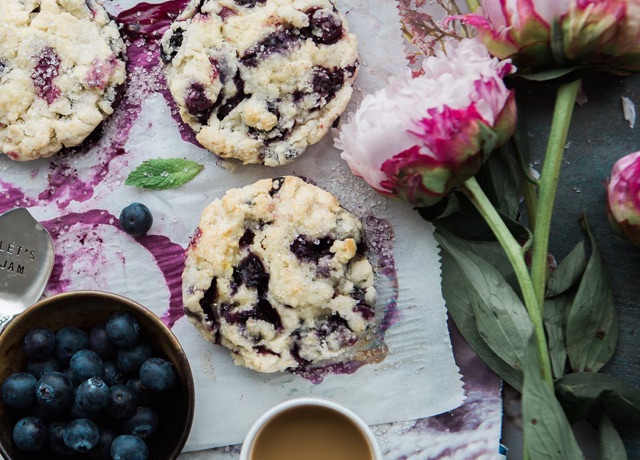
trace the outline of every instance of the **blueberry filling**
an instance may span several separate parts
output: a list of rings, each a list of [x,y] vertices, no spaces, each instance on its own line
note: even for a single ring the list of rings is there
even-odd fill
[[[166,63],[170,63],[177,54],[179,49],[181,46],[183,41],[184,29],[179,28],[174,30],[169,38],[168,43],[161,46],[160,53],[162,61]]]
[[[313,40],[317,44],[329,45],[337,43],[345,33],[341,22],[338,16],[324,9],[314,9],[307,12],[310,25],[302,32],[307,36]]]
[[[31,78],[35,87],[38,96],[46,100],[48,104],[52,104],[60,94],[60,90],[54,85],[53,81],[59,74],[59,70],[60,62],[59,58],[52,47],[44,47],[39,54],[35,56],[36,62],[33,72],[31,74]]]
[[[269,349],[264,346],[260,345],[252,347],[260,354],[265,355],[272,355],[280,357],[281,355]]]
[[[236,15],[236,14],[232,9],[222,6],[218,14],[223,20],[223,21],[227,19],[228,17]]]
[[[279,314],[276,309],[272,306],[268,300],[261,298],[253,309],[234,312],[232,305],[225,304],[221,306],[221,315],[229,324],[245,324],[250,319],[252,319],[264,321],[273,325],[275,329],[282,329],[282,322]]]
[[[291,351],[290,350],[291,355],[298,364],[301,369],[303,369],[307,367],[311,362],[308,360],[300,356],[300,346],[299,342],[300,338],[299,335],[294,342]]]
[[[268,194],[272,197],[279,192],[282,186],[285,181],[285,177],[277,177],[272,180],[272,186]]]
[[[199,120],[204,123],[209,117],[214,106],[214,102],[209,99],[205,94],[205,88],[200,82],[194,82],[188,88],[185,97],[185,102],[187,110],[193,115],[198,117]]]
[[[265,270],[264,266],[260,258],[251,252],[250,254],[243,259],[238,266],[234,268],[233,275],[233,282],[239,286],[243,284],[248,287],[255,287],[258,291],[258,296],[262,298],[266,293],[268,289],[269,275]]]
[[[255,236],[255,234],[251,229],[247,228],[242,236],[239,241],[239,247],[242,249],[246,248],[252,244],[254,240]]]
[[[217,291],[217,279],[218,278],[214,277],[211,282],[210,287],[205,291],[203,296],[200,300],[199,303],[202,309],[205,314],[205,320],[215,322],[216,316],[213,310],[213,306],[217,301],[218,292]]]
[[[352,311],[360,313],[365,320],[371,320],[375,315],[374,307],[366,303],[365,297],[366,291],[358,288],[354,288],[350,295],[357,301]]]
[[[1,76],[4,72],[7,66],[5,62],[4,61],[0,59],[0,74]]]
[[[329,236],[311,239],[303,235],[299,235],[290,245],[290,249],[296,256],[299,259],[306,262],[314,262],[317,264],[322,257],[333,255],[330,250],[335,240]]]
[[[345,71],[347,69],[339,69],[331,70],[320,66],[314,67],[314,73],[312,79],[312,84],[313,90],[318,96],[318,107],[324,106],[328,103],[335,97],[336,93],[342,89],[344,83]]]
[[[333,335],[340,340],[341,344],[345,346],[353,346],[357,341],[357,337],[353,333],[346,320],[339,315],[335,314],[328,318],[326,322],[324,323],[317,329],[317,333],[320,338],[325,338],[330,335]]]
[[[301,38],[297,30],[289,28],[283,28],[272,33],[246,51],[244,55],[240,58],[240,62],[247,67],[253,67],[257,66],[259,60],[272,54],[279,54],[289,51],[298,44]]]
[[[235,0],[235,3],[241,6],[243,6],[249,8],[253,8],[258,3],[265,3],[266,0]]]
[[[236,94],[232,97],[223,101],[219,108],[217,112],[217,117],[220,121],[224,120],[233,109],[241,102],[248,97],[244,91],[244,81],[243,81],[239,71],[237,71],[233,78],[233,81],[236,87]],[[217,106],[217,100],[216,103]]]

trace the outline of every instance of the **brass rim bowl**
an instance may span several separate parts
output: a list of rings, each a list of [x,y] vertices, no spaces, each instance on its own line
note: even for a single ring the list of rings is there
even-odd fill
[[[115,294],[98,291],[74,291],[56,295],[42,300],[31,306],[12,320],[0,335],[0,383],[13,373],[26,371],[27,360],[23,350],[23,337],[33,327],[44,327],[56,331],[65,326],[75,326],[87,331],[97,324],[106,322],[110,314],[123,311],[132,315],[139,323],[142,338],[153,348],[155,356],[164,358],[173,364],[177,377],[176,385],[166,394],[161,395],[157,407],[160,418],[160,426],[158,431],[148,443],[150,459],[175,459],[182,450],[190,432],[194,413],[194,385],[190,367],[186,356],[178,340],[156,314],[136,302]],[[16,449],[13,444],[12,433],[17,417],[5,408],[0,398],[0,452],[6,460],[23,460],[42,459],[42,453],[27,454]],[[49,458],[55,458],[52,454]]]

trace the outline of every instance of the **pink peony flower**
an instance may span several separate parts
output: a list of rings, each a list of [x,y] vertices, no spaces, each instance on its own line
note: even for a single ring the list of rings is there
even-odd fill
[[[594,64],[609,65],[613,70],[634,71],[640,70],[640,1],[634,0],[480,0],[481,7],[474,13],[450,18],[459,19],[477,29],[479,38],[488,48],[493,55],[502,59],[509,58],[522,70],[552,67],[557,65]]]
[[[608,210],[610,223],[617,232],[631,243],[640,247],[640,152],[636,152],[622,158],[615,163],[608,186]]]
[[[353,172],[383,194],[395,195],[417,206],[430,206],[441,200],[453,189],[475,174],[494,148],[505,142],[512,134],[516,125],[516,109],[513,93],[505,87],[502,77],[515,70],[510,62],[492,58],[484,45],[475,40],[466,39],[447,46],[447,55],[440,51],[424,60],[422,77],[393,79],[386,88],[365,98],[356,112],[342,127],[336,145]]]

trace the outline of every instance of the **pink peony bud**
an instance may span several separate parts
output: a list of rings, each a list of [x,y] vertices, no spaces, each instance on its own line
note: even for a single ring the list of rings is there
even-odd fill
[[[356,112],[342,127],[336,144],[352,171],[381,193],[397,196],[417,206],[429,206],[438,202],[456,187],[475,174],[494,148],[505,142],[512,134],[516,125],[516,107],[513,93],[505,87],[502,77],[515,70],[510,62],[491,58],[485,46],[475,40],[466,39],[446,46],[447,54],[440,51],[423,61],[424,74],[413,79],[408,77],[393,79],[386,88],[365,98]]]
[[[551,39],[553,22],[568,11],[570,0],[547,0],[543,1],[525,0],[480,0],[481,7],[474,13],[456,17],[466,23],[473,26],[477,29],[479,38],[487,47],[491,54],[501,59],[510,58],[521,69],[535,68],[545,66],[552,62]]]
[[[640,1],[633,0],[480,0],[481,7],[473,14],[452,17],[447,20],[459,19],[477,29],[479,38],[488,48],[491,54],[502,59],[511,58],[520,70],[538,69],[564,65],[600,64],[609,66],[613,71],[640,71]]]
[[[610,223],[619,234],[635,245],[640,247],[640,151],[623,157],[615,163],[608,186],[608,210]]]

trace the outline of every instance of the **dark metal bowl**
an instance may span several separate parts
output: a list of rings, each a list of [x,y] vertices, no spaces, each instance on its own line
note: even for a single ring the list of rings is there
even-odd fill
[[[149,460],[168,460],[177,458],[185,443],[191,428],[194,412],[194,385],[190,367],[186,356],[179,342],[173,334],[155,314],[141,305],[129,299],[115,294],[97,291],[74,291],[53,296],[38,302],[12,320],[0,335],[0,383],[13,373],[26,370],[27,361],[22,344],[25,333],[35,327],[45,327],[55,331],[67,325],[75,326],[88,331],[97,324],[106,322],[109,316],[116,312],[124,311],[135,317],[140,325],[141,337],[153,347],[155,356],[162,357],[172,363],[178,378],[175,386],[167,395],[163,395],[158,410],[161,422],[159,430],[148,443],[150,451]],[[6,409],[0,399],[0,453],[6,460],[44,460],[43,453],[27,454],[16,449],[12,440],[12,429],[18,418],[10,411]],[[56,458],[52,455],[46,455],[48,460]]]

